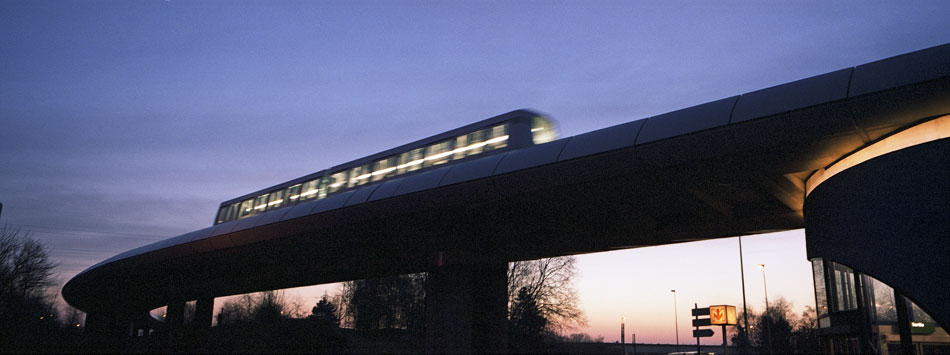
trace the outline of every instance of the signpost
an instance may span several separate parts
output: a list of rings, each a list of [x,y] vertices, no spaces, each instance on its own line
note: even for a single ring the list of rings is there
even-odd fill
[[[694,304],[694,308],[692,311],[693,319],[691,324],[695,327],[693,334],[697,341],[697,353],[701,353],[700,344],[700,337],[710,337],[714,335],[713,329],[699,329],[699,327],[708,326],[721,325],[723,355],[727,354],[727,335],[726,326],[732,326],[737,324],[737,319],[735,306],[727,305],[717,305],[704,308],[698,308],[698,304]],[[700,318],[700,316],[708,316],[708,318]]]

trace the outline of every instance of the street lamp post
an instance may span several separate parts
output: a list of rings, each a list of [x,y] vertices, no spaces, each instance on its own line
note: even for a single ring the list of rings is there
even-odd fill
[[[679,352],[679,348],[678,327],[678,318],[677,314],[676,297],[676,290],[674,289],[670,291],[673,293],[674,301],[674,315],[675,329],[676,335],[675,333],[676,341],[676,351]]]
[[[621,353],[623,354],[627,353],[625,351],[625,328],[624,330],[625,322],[625,317],[622,317],[621,320]]]
[[[771,323],[771,318],[769,314],[769,306],[767,292],[767,286],[765,272],[765,264],[758,264],[757,266],[762,269],[763,281],[764,290],[765,294],[766,308],[764,315],[766,317],[766,324],[768,340],[768,346],[769,354],[771,355],[773,354],[772,347],[772,339],[770,323]]]
[[[744,276],[744,269],[743,254],[742,249],[741,236],[737,238],[739,243],[740,265],[741,279],[742,285],[743,305],[744,327],[745,340],[746,344],[750,344],[749,337],[749,328],[748,315],[746,303],[746,294]]]

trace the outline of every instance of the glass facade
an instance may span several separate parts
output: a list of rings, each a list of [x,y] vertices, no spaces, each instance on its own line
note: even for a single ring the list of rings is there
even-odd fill
[[[828,260],[817,258],[811,260],[815,292],[821,349],[823,354],[893,354],[900,353],[901,344],[900,327],[898,314],[902,305],[906,311],[910,324],[904,327],[912,341],[912,346],[918,354],[941,353],[950,353],[950,335],[943,329],[934,323],[932,318],[916,305],[884,283],[868,275],[862,274],[844,265]]]

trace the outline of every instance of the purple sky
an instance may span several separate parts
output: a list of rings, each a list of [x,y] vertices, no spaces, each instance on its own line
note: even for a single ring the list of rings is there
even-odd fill
[[[209,226],[220,201],[517,108],[533,108],[557,119],[564,137],[944,43],[950,33],[947,1],[880,2],[868,1],[765,2],[583,1],[365,2],[337,1],[4,1],[0,3],[0,201],[4,207],[0,222],[20,226],[49,243],[66,279],[102,259],[137,246]],[[610,276],[619,280],[649,267],[647,259],[673,249],[682,255],[701,255],[708,245],[698,244],[582,256],[579,290],[591,315],[591,332],[618,326],[620,314],[595,321],[598,287],[591,286],[603,263],[618,271]],[[801,231],[798,235],[773,238],[771,249],[789,251],[769,256],[771,262],[805,266],[800,277],[811,278],[804,259]],[[669,291],[659,295],[631,295],[623,301],[668,303]],[[808,291],[792,300],[799,306],[813,303]],[[666,335],[643,341],[672,341],[672,330]],[[670,283],[691,282],[686,273]],[[612,342],[619,335],[601,331]]]

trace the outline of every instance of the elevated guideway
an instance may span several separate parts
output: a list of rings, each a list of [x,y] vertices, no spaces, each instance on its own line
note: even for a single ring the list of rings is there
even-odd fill
[[[123,253],[95,265],[70,280],[63,288],[63,297],[74,307],[93,313],[131,314],[175,302],[257,291],[439,269],[456,265],[498,265],[509,261],[666,244],[775,231],[809,227],[803,212],[808,177],[861,149],[905,129],[950,114],[950,45],[944,45],[731,97],[539,145],[445,167],[185,234]],[[950,324],[950,303],[916,295],[914,289],[900,289],[943,324]],[[933,235],[912,248],[934,247],[949,250],[948,235]],[[865,270],[886,283],[915,288],[884,273]],[[943,269],[941,260],[922,260],[918,266],[938,273]],[[947,276],[932,276],[933,287],[950,289]],[[824,240],[847,237],[837,232],[820,236]],[[809,257],[821,257],[822,251],[809,247]]]

